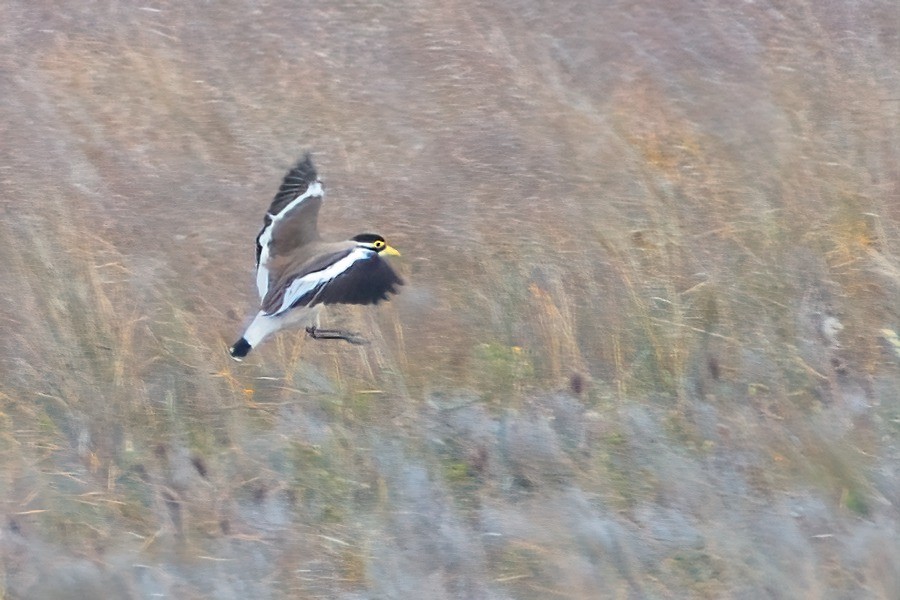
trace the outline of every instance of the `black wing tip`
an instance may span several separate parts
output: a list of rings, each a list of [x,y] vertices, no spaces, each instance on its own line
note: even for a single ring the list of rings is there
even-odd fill
[[[306,152],[303,157],[286,173],[270,206],[269,213],[273,215],[277,214],[288,204],[294,200],[316,182],[320,183],[316,169],[312,161],[311,152]],[[321,199],[323,186],[317,195]]]
[[[301,159],[297,161],[293,167],[288,172],[286,179],[290,178],[301,181],[308,184],[316,181],[318,177],[317,172],[312,160],[312,152],[306,151]]]
[[[397,275],[396,278],[392,284],[385,291],[381,298],[380,298],[375,302],[376,304],[382,300],[386,301],[391,299],[391,295],[398,295],[400,291],[399,287],[405,284],[404,280]]]
[[[244,357],[245,358],[252,348],[245,338],[242,337],[229,349],[229,353],[232,358],[240,362]]]

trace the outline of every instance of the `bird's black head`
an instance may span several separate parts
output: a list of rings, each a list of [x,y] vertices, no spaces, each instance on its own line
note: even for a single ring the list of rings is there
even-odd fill
[[[363,233],[350,238],[359,245],[374,251],[377,253],[383,253],[387,255],[400,255],[399,251],[388,245],[383,237],[377,234],[367,233]]]

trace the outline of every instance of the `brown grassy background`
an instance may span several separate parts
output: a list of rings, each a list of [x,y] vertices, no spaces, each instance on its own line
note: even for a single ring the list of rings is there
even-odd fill
[[[900,74],[900,12],[892,0],[769,2],[481,2],[100,2],[62,7],[46,2],[7,2],[0,6],[0,497],[0,598],[900,598],[900,399]],[[284,170],[309,148],[330,191],[321,227],[336,238],[374,229],[402,251],[403,294],[377,310],[335,309],[328,318],[361,331],[373,342],[364,347],[307,341],[300,333],[282,333],[239,366],[224,354],[253,310],[253,237]]]

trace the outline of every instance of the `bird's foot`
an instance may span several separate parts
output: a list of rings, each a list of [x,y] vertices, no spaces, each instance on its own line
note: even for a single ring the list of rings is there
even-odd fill
[[[341,330],[329,329],[322,329],[311,326],[306,328],[306,332],[311,338],[319,340],[326,339],[341,339],[356,345],[360,345],[368,343],[366,339],[357,334]]]

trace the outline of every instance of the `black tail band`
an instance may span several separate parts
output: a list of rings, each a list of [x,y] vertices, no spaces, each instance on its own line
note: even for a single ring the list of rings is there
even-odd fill
[[[229,350],[231,357],[239,360],[245,357],[249,353],[252,348],[252,346],[248,343],[246,339],[242,337],[242,338],[235,343]]]

